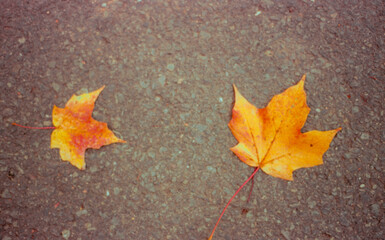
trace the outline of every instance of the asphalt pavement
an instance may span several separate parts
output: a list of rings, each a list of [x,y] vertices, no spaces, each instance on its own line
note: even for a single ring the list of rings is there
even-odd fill
[[[344,1],[320,0],[258,1],[178,1],[114,0],[108,1],[2,0],[0,4],[0,172],[0,239],[76,239],[207,239],[227,201],[254,170],[239,160],[229,149],[237,143],[227,125],[230,120],[234,100],[233,83],[251,103],[260,108],[265,107],[272,97],[298,82],[303,74],[307,75],[305,89],[311,110],[303,131],[342,128],[323,157],[325,165],[294,171],[294,181],[287,181],[269,176],[261,171],[256,174],[251,199],[247,202],[251,184],[247,185],[232,202],[221,221],[213,239],[237,240],[254,239],[385,239],[384,199],[385,139],[384,116],[385,84],[384,1],[348,0]],[[58,149],[50,149],[51,130],[32,130],[13,126],[12,122],[32,126],[52,126],[52,106],[63,107],[72,95],[96,90],[106,85],[96,102],[93,117],[99,121],[106,122],[112,131],[127,142],[105,146],[98,150],[86,150],[86,169],[82,171],[60,159]]]

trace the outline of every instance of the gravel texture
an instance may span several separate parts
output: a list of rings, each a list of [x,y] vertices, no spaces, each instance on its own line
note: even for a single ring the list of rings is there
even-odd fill
[[[236,84],[243,95],[259,108],[264,107],[273,96],[299,81],[303,74],[308,74],[305,86],[311,111],[303,131],[315,129],[326,130],[342,127],[324,157],[324,165],[296,171],[292,182],[271,177],[261,172],[257,173],[251,200],[247,203],[250,184],[235,198],[225,214],[213,239],[385,239],[384,199],[385,139],[384,114],[385,84],[384,1],[349,0],[343,1],[322,0],[258,1],[130,1],[116,0],[106,1],[2,0],[0,11],[0,145],[0,239],[204,239],[208,237],[224,206],[236,190],[253,171],[228,149],[237,143],[228,128],[234,98],[232,84]],[[87,168],[84,172],[60,160],[58,149],[50,149],[50,130],[29,130],[12,126],[12,122],[33,126],[50,126],[53,105],[63,107],[72,94],[93,91],[106,84],[96,103],[93,118],[104,122],[127,143],[110,145],[97,150],[86,150]]]

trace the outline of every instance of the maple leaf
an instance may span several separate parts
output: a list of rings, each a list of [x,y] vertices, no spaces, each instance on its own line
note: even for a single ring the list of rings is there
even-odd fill
[[[304,90],[304,82],[306,77],[305,74],[299,82],[282,93],[273,97],[266,108],[258,109],[247,101],[239,92],[234,84],[235,98],[235,103],[232,112],[232,118],[228,126],[239,143],[231,149],[242,161],[250,166],[255,167],[253,174],[242,184],[231,198],[223,210],[209,238],[211,240],[218,225],[225,211],[239,191],[252,179],[259,169],[272,176],[288,180],[293,180],[292,173],[296,169],[315,166],[322,164],[322,156],[327,150],[331,142],[335,135],[341,128],[327,131],[317,131],[317,130],[301,133],[301,129],[305,123],[310,109],[306,103],[306,94]]]
[[[288,180],[293,180],[292,173],[296,169],[315,166],[322,164],[322,156],[326,151],[335,135],[341,128],[327,131],[310,131],[305,133],[301,133],[301,129],[305,123],[310,109],[306,103],[306,95],[304,88],[305,74],[299,82],[282,93],[273,97],[266,108],[258,109],[247,101],[239,92],[234,84],[235,97],[235,101],[232,118],[228,126],[239,143],[231,149],[243,162],[253,167],[259,167],[266,173],[273,176]]]
[[[112,131],[108,129],[107,124],[103,122],[100,122],[92,118],[92,114],[95,101],[105,86],[93,92],[87,94],[83,94],[79,96],[73,95],[66,104],[64,109],[54,106],[52,115],[53,125],[56,127],[51,136],[51,148],[60,148],[60,155],[63,161],[68,161],[81,170],[85,170],[85,159],[84,161],[85,150],[88,148],[98,149],[104,145],[106,145],[118,142],[127,142],[116,137]]]

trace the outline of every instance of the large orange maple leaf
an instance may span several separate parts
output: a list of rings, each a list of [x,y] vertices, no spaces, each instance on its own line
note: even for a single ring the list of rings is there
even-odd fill
[[[234,84],[235,97],[235,101],[232,118],[228,126],[239,143],[231,149],[243,162],[253,167],[259,167],[266,173],[273,176],[288,180],[293,180],[292,173],[296,169],[315,166],[322,164],[322,156],[326,151],[335,135],[341,128],[327,131],[310,131],[305,133],[301,133],[301,129],[305,123],[310,109],[306,103],[306,94],[304,90],[305,74],[299,82],[282,93],[273,97],[266,108],[258,109],[247,101],[239,92]]]
[[[64,108],[61,108],[54,106],[52,115],[53,125],[56,127],[51,136],[51,148],[59,148],[62,160],[67,161],[81,170],[84,170],[86,165],[84,160],[85,150],[88,148],[98,149],[102,146],[118,142],[126,142],[118,138],[117,138],[111,130],[109,130],[106,123],[98,121],[92,118],[92,114],[95,101],[100,93],[105,88],[103,87],[93,92],[87,94],[83,94],[79,96],[73,95],[67,103]]]
[[[259,169],[270,175],[287,180],[293,180],[292,172],[297,169],[301,168],[310,167],[322,164],[322,156],[327,150],[331,142],[335,135],[341,128],[327,131],[318,131],[316,130],[302,133],[301,130],[306,121],[310,109],[306,103],[306,94],[304,90],[305,74],[299,82],[299,83],[289,88],[282,93],[274,96],[271,100],[266,108],[258,109],[247,101],[239,92],[234,84],[235,98],[235,103],[232,112],[232,118],[228,126],[239,143],[231,149],[243,162],[255,168],[253,173],[239,188],[229,201],[223,210],[209,238],[211,240],[218,225],[225,211],[239,191],[251,180]]]

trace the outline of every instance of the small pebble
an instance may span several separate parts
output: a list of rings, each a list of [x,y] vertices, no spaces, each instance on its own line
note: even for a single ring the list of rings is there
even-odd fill
[[[121,189],[119,187],[115,187],[114,190],[114,195],[118,195],[120,193]]]
[[[43,121],[43,126],[46,127],[52,126],[52,122],[50,121]]]
[[[49,63],[48,61],[48,66],[51,68],[55,68],[56,64],[56,62],[54,61],[50,61]]]
[[[93,224],[89,223],[87,223],[84,225],[88,231],[93,231],[97,229],[91,225]]]
[[[24,44],[26,41],[25,37],[22,37],[18,39],[18,41],[20,44]]]
[[[66,229],[62,231],[62,234],[63,238],[67,240],[68,238],[69,240],[70,234],[70,230]]]
[[[76,213],[77,216],[79,217],[83,215],[85,215],[89,212],[85,209],[81,209],[83,210],[78,210]]]
[[[362,140],[368,140],[370,137],[371,136],[367,133],[362,133],[360,137]]]
[[[149,82],[145,80],[141,80],[140,82],[140,86],[143,88],[147,88],[148,87],[150,83]]]
[[[175,67],[174,64],[168,64],[167,67],[168,70],[173,71]]]
[[[215,168],[211,166],[207,166],[206,168],[209,172],[214,173],[216,173],[216,169]]]
[[[355,80],[350,81],[350,86],[355,87],[361,86],[360,85],[360,84],[358,80],[354,79]]]
[[[291,239],[290,236],[289,232],[284,230],[281,230],[281,234],[284,236],[286,240],[290,240]]]
[[[166,85],[165,84],[166,77],[165,76],[161,74],[158,79],[158,80],[161,85],[162,86]]]
[[[52,88],[56,91],[54,92],[59,92],[60,90],[60,85],[54,82],[52,84]]]
[[[99,169],[95,166],[91,166],[90,168],[90,172],[93,173],[97,172],[98,170]]]
[[[7,198],[11,198],[12,197],[8,189],[4,189],[2,193],[1,194],[1,198],[6,199]]]
[[[376,204],[371,205],[371,209],[372,213],[376,215],[377,216],[381,215],[380,214],[380,208],[379,204],[375,203]]]
[[[162,147],[159,148],[159,152],[162,153],[167,152],[167,148],[162,146]]]
[[[211,37],[211,34],[210,33],[205,31],[201,31],[200,34],[201,37],[205,39],[207,39]]]

